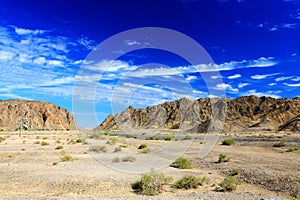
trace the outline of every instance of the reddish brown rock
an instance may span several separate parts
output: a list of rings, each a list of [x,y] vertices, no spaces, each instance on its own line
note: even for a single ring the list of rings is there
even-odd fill
[[[33,130],[43,129],[56,130],[72,130],[77,129],[76,123],[74,118],[70,112],[65,109],[50,103],[39,101],[32,101],[16,99],[14,100],[0,100],[0,129],[5,130],[15,130],[19,128],[21,123],[24,129]]]
[[[105,130],[114,130],[127,128],[156,129],[154,128],[175,129],[180,129],[193,132],[220,131],[250,131],[267,130],[271,131],[282,130],[299,131],[300,98],[288,99],[277,99],[269,97],[246,96],[235,99],[219,99],[201,98],[195,101],[191,101],[185,98],[171,102],[167,102],[156,106],[150,106],[144,109],[136,109],[131,106],[123,112],[114,116],[110,115],[98,126],[94,129]]]

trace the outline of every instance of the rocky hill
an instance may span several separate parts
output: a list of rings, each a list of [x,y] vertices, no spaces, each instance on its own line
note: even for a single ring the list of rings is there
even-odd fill
[[[201,98],[195,101],[191,101],[185,98],[171,102],[167,102],[156,106],[150,106],[144,109],[136,109],[131,106],[121,113],[114,116],[110,115],[98,126],[94,129],[105,130],[113,130],[133,128],[138,129],[155,129],[159,128],[168,129],[179,129],[194,132],[201,132],[221,130],[226,131],[258,131],[262,130],[269,131],[278,131],[283,130],[296,131],[300,131],[300,98],[288,99],[276,99],[268,97],[245,96],[235,99],[219,99]]]
[[[16,99],[14,100],[0,100],[0,130],[16,130],[22,125],[23,129],[34,130],[45,129],[56,130],[68,130],[77,129],[76,123],[71,113],[64,109],[51,103],[44,102],[38,101],[32,101]]]

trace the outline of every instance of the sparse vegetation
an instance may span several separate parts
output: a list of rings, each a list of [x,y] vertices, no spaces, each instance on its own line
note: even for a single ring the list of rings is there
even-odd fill
[[[195,189],[199,187],[197,186],[202,186],[206,181],[206,177],[199,177],[191,175],[186,175],[182,177],[182,178],[175,182],[176,183],[172,186],[179,189],[190,189],[194,188]]]
[[[151,152],[150,148],[143,148],[143,150],[142,148],[140,152],[144,154],[147,154]]]
[[[14,158],[16,155],[12,153],[10,153],[6,156],[9,158]]]
[[[285,146],[285,142],[281,141],[281,142],[274,143],[273,146],[274,147],[284,147]]]
[[[122,162],[132,162],[136,161],[136,158],[132,156],[126,156],[128,157],[123,157],[122,160]]]
[[[162,173],[160,173],[152,171],[153,172],[151,172],[147,174],[143,174],[140,180],[136,182],[132,185],[132,187],[136,192],[151,196],[157,195],[163,192],[164,190],[165,185],[166,185],[172,181],[172,177],[167,176]]]
[[[138,149],[142,149],[147,148],[147,144],[144,143],[142,144],[138,147]]]
[[[61,161],[63,162],[67,162],[72,160],[72,156],[68,154],[66,154],[61,157],[60,158]]]
[[[287,149],[287,152],[291,152],[300,150],[300,148],[296,147],[291,147]]]
[[[57,165],[59,163],[56,161],[51,164],[53,165]]]
[[[238,175],[239,173],[240,175],[240,169],[238,168],[233,168],[231,171],[231,175],[234,176]]]
[[[230,158],[226,155],[222,153],[218,155],[220,156],[219,157],[218,162],[220,163],[225,162],[229,162],[230,160]]]
[[[165,141],[170,141],[175,139],[176,138],[172,135],[168,135],[165,137]]]
[[[122,149],[120,146],[119,147],[115,147],[114,152],[120,152]]]
[[[116,158],[113,158],[112,163],[118,163],[122,160],[118,157],[114,157]]]
[[[45,141],[43,141],[40,143],[42,147],[43,146],[49,145],[49,143]]]
[[[59,145],[55,147],[55,150],[58,150],[63,149],[63,146],[61,145]]]
[[[34,144],[40,144],[40,141],[35,141]]]
[[[192,136],[188,135],[187,135],[182,139],[187,140],[191,140],[192,138]]]
[[[117,143],[118,141],[118,139],[116,138],[111,138],[109,142],[108,140],[106,143],[112,145]]]
[[[222,141],[222,145],[230,146],[235,144],[235,141],[231,139],[226,139]]]
[[[171,165],[171,167],[182,169],[189,169],[193,168],[193,167],[190,161],[187,159],[183,157],[180,157],[176,159]]]
[[[102,136],[104,135],[103,134],[98,132],[93,132],[92,134],[87,137],[90,138],[101,140],[104,140],[106,138]]]
[[[235,191],[240,183],[232,176],[227,176],[220,184],[221,189],[222,187],[222,191],[226,192],[229,191],[227,192]]]
[[[106,153],[108,151],[106,146],[102,146],[98,145],[100,146],[92,146],[88,149],[89,151],[98,153],[101,152]]]
[[[25,148],[22,148],[21,151],[25,151]]]
[[[6,139],[7,138],[1,137],[0,138],[0,143]]]

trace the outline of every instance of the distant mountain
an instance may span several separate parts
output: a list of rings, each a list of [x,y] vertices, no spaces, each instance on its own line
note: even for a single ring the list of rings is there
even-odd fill
[[[121,113],[114,116],[110,115],[98,126],[94,129],[101,130],[115,130],[131,128],[142,129],[155,129],[159,128],[166,129],[179,129],[192,132],[221,131],[258,131],[262,130],[271,131],[289,130],[290,131],[300,131],[300,98],[288,99],[277,99],[268,97],[245,96],[235,99],[201,98],[197,100],[193,101],[183,98],[172,102],[168,102],[154,106],[150,106],[144,109],[136,109],[131,106]]]
[[[17,130],[21,125],[23,129],[35,130],[39,129],[60,130],[69,130],[78,129],[74,118],[71,113],[64,109],[51,103],[44,102],[38,101],[31,101],[25,100],[15,99],[13,100],[0,100],[0,129],[5,130]]]

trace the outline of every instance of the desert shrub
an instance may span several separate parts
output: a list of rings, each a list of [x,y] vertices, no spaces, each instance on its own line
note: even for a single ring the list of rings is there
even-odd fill
[[[34,144],[40,144],[40,141],[35,141]]]
[[[222,145],[230,146],[231,145],[235,144],[235,141],[231,139],[226,139],[222,141]]]
[[[114,152],[119,152],[123,149],[121,147],[115,147]]]
[[[188,135],[187,135],[182,139],[187,140],[191,140],[192,138],[192,136]]]
[[[130,135],[126,135],[126,138],[132,138],[132,136]]]
[[[21,151],[25,151],[27,149],[23,148],[22,147]]]
[[[12,153],[10,153],[6,156],[9,158],[14,158],[16,155]]]
[[[163,192],[164,190],[165,185],[166,185],[172,181],[172,177],[167,176],[162,173],[160,173],[152,171],[153,172],[151,172],[147,174],[143,174],[140,180],[139,180],[132,185],[132,187],[135,191],[143,194],[146,195],[152,196],[157,195]]]
[[[72,156],[68,154],[66,154],[62,156],[61,155],[60,160],[63,162],[71,161],[72,160]]]
[[[173,187],[180,189],[190,189],[194,188],[195,189],[202,185],[206,181],[206,177],[199,177],[191,175],[185,175],[174,184]]]
[[[111,134],[107,131],[105,131],[101,134],[105,135],[109,135]]]
[[[59,163],[56,161],[51,164],[53,165],[57,165]]]
[[[193,168],[191,162],[187,159],[183,157],[180,157],[176,159],[171,165],[171,167],[182,169],[189,169]]]
[[[58,144],[62,142],[60,140],[56,140],[56,141],[54,142]]]
[[[122,160],[118,157],[114,157],[116,158],[113,158],[112,163],[117,163],[121,161]]]
[[[224,192],[229,191],[229,192],[231,191],[235,191],[237,188],[239,184],[239,182],[232,176],[227,176],[220,184],[220,186]]]
[[[165,137],[165,140],[168,141],[174,140],[174,136],[173,135],[169,135]]]
[[[41,138],[44,140],[45,140],[49,139],[46,137]]]
[[[150,148],[145,148],[140,151],[140,152],[144,154],[147,154],[151,152]]]
[[[59,145],[55,147],[55,150],[58,150],[63,149],[63,146],[61,145]]]
[[[85,141],[81,138],[78,138],[74,141],[77,143],[83,143]]]
[[[97,132],[93,132],[92,134],[87,137],[90,138],[101,140],[104,140],[105,139],[101,133]]]
[[[139,149],[143,149],[147,147],[147,144],[144,143],[142,144],[137,148]]]
[[[229,162],[230,158],[226,155],[222,153],[218,155],[220,156],[219,157],[218,162],[220,163],[225,162]]]
[[[116,138],[111,138],[109,142],[108,140],[106,143],[112,145],[117,143],[118,141],[118,139]]]
[[[123,157],[122,160],[122,162],[132,162],[136,161],[136,158],[132,156],[126,156],[128,157]]]
[[[238,168],[233,168],[231,171],[231,175],[234,176],[239,174],[240,173],[240,169]]]
[[[0,143],[6,139],[7,138],[1,137],[0,138]]]
[[[101,152],[106,153],[108,151],[106,146],[91,146],[88,150],[92,152],[96,152],[97,153]]]
[[[297,151],[300,150],[300,148],[296,147],[291,147],[287,149],[287,152]]]
[[[284,147],[285,145],[286,144],[282,141],[280,142],[276,142],[278,143],[273,144],[273,147]]]
[[[43,141],[40,143],[42,147],[43,146],[49,145],[49,143],[45,141]]]

